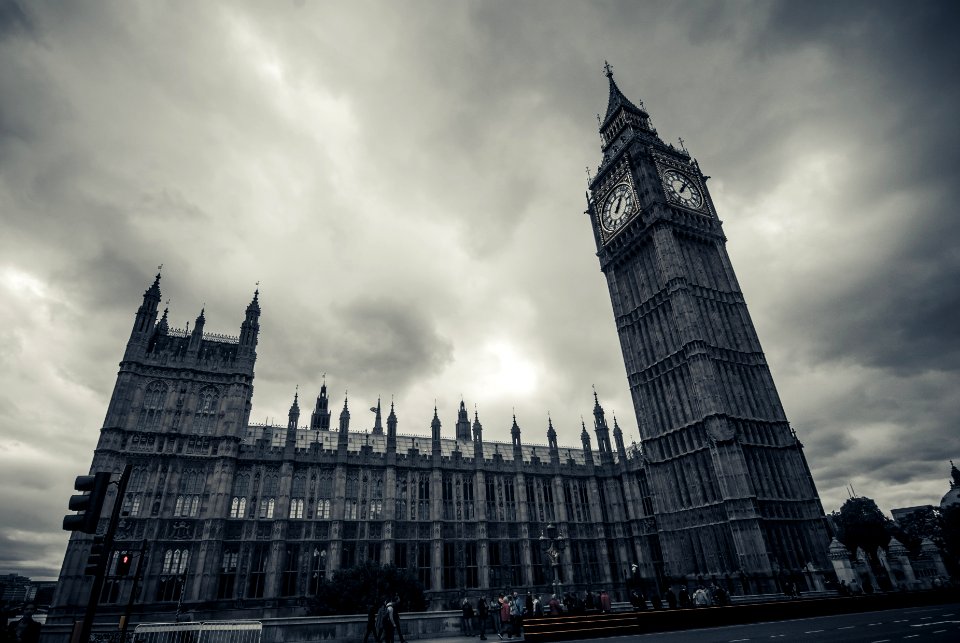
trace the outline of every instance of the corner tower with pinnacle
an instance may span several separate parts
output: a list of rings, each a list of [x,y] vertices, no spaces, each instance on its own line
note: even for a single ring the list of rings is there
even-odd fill
[[[744,573],[771,579],[778,569],[799,569],[810,563],[825,568],[828,541],[821,504],[798,439],[789,426],[725,247],[725,237],[699,165],[686,150],[663,143],[642,103],[634,104],[617,88],[610,65],[606,65],[609,88],[607,112],[600,122],[602,161],[589,187],[587,212],[594,234],[601,271],[606,277],[638,425],[643,440],[648,478],[654,500],[662,559],[653,563],[670,577]]]

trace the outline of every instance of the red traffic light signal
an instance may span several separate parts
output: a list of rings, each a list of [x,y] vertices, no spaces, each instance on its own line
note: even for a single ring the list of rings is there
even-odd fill
[[[116,566],[116,576],[127,576],[130,572],[132,561],[132,554],[125,552],[123,552],[118,555]]]
[[[87,493],[71,495],[68,506],[71,511],[77,511],[77,515],[69,515],[64,517],[62,526],[65,531],[78,531],[90,534],[96,533],[101,511],[104,503],[111,476],[110,472],[98,472],[93,475],[77,477],[74,486],[76,490]]]

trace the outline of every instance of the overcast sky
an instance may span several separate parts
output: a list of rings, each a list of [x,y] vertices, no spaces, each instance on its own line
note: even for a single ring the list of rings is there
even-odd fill
[[[682,138],[705,172],[729,241],[728,248],[787,413],[803,443],[827,512],[847,498],[847,484],[889,508],[938,502],[948,487],[949,458],[960,458],[960,268],[957,4],[951,2],[806,2],[297,2],[272,3],[154,2],[0,2],[0,572],[56,577],[68,534],[59,530],[74,476],[87,472],[135,310],[160,263],[173,326],[182,328],[206,306],[207,331],[236,335],[257,281],[263,313],[251,420],[283,422],[297,384],[306,421],[325,372],[336,409],[349,388],[353,430],[370,427],[375,399],[395,397],[401,433],[428,434],[435,399],[446,435],[452,436],[457,404],[477,405],[487,439],[508,440],[513,408],[525,442],[544,443],[548,411],[562,444],[579,445],[580,416],[591,414],[593,385],[630,440],[638,435],[610,305],[585,209],[586,170],[601,160],[595,113],[606,110],[605,58],[629,99],[644,101],[663,140]]]

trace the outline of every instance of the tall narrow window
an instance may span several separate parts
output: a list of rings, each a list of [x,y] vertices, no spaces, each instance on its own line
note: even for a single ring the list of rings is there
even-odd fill
[[[181,517],[196,517],[199,513],[199,509],[206,482],[206,473],[201,470],[183,470],[181,474],[179,489],[179,494],[176,499],[174,511],[174,516]]]
[[[218,412],[218,394],[216,389],[212,387],[208,387],[201,390],[198,396],[198,403],[193,422],[193,429],[196,434],[205,435],[213,434],[215,431]]]
[[[442,518],[445,520],[454,520],[454,487],[452,474],[446,473],[442,479]],[[444,588],[450,587],[445,581]]]
[[[430,543],[417,543],[417,565],[418,579],[425,589],[430,589],[432,575]]]
[[[275,498],[269,497],[271,498],[261,498],[259,506],[260,507],[259,516],[262,519],[273,519],[276,501]]]
[[[477,545],[474,541],[465,544],[466,572],[466,588],[472,588],[479,587]]]
[[[160,428],[167,388],[161,381],[154,381],[149,384],[145,391],[143,401],[138,419],[137,428],[141,430],[154,431]]]
[[[464,479],[463,489],[464,519],[468,521],[473,521],[476,517],[474,491],[474,482],[471,476]]]
[[[304,514],[304,499],[293,499],[291,500],[289,517],[292,519],[302,519]]]
[[[233,499],[232,497],[229,518],[242,518],[246,517],[247,505],[247,498],[250,492],[250,473],[245,471],[235,475],[233,487]]]
[[[457,588],[457,570],[455,546],[452,542],[443,543],[442,554],[442,583],[444,589],[450,589]]]
[[[395,515],[397,520],[408,520],[408,478],[406,472],[397,472],[396,476],[395,495]]]
[[[248,585],[246,594],[248,598],[262,598],[264,593],[266,572],[268,556],[267,545],[260,544],[254,546],[251,552],[251,561],[249,571]]]
[[[231,502],[229,518],[241,518],[245,517],[247,501],[245,497],[234,497]]]
[[[218,586],[217,595],[218,599],[229,599],[234,598],[236,576],[239,556],[237,550],[226,550],[223,554],[218,581]]]
[[[426,473],[419,474],[417,485],[417,520],[425,521],[431,519],[430,512],[430,474]]]
[[[329,520],[331,511],[331,501],[328,499],[319,499],[317,505],[316,518],[323,520]]]
[[[299,547],[295,545],[289,545],[286,551],[285,562],[281,578],[281,596],[293,596],[297,594],[297,575],[299,556]]]
[[[190,553],[188,549],[168,549],[164,553],[161,569],[161,577],[157,588],[156,601],[174,601],[179,599],[184,589],[184,584],[189,563]]]

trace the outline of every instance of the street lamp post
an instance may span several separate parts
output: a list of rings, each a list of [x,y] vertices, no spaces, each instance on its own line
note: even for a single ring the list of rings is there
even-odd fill
[[[546,528],[546,534],[542,529],[539,538],[540,548],[548,557],[553,573],[553,593],[562,598],[563,588],[558,569],[559,560],[566,545],[566,538],[553,523],[549,523]]]

